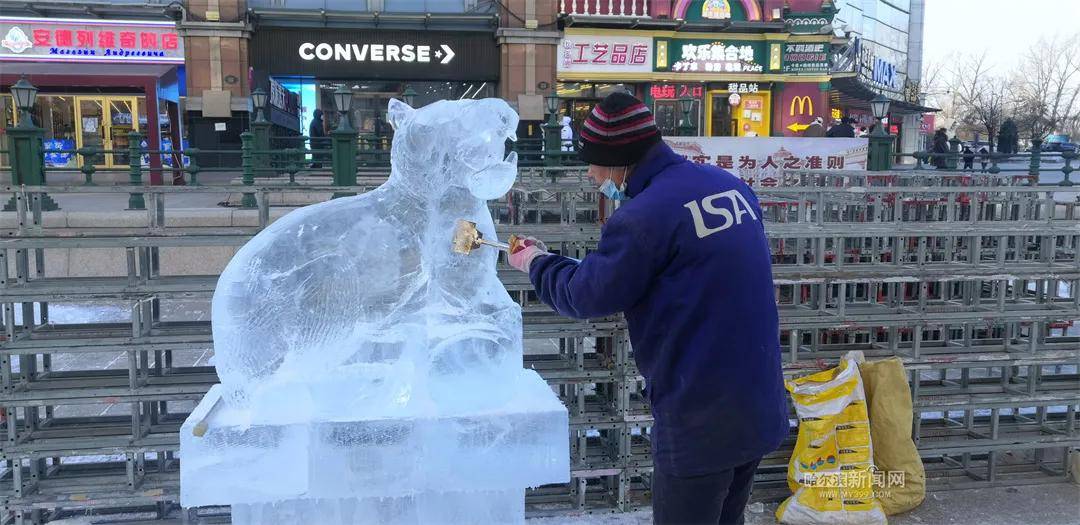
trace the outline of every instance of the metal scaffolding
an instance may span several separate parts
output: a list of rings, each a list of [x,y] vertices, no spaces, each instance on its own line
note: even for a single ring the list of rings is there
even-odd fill
[[[772,248],[786,376],[795,376],[831,366],[848,350],[862,350],[868,358],[901,356],[910,375],[914,408],[914,434],[932,487],[1038,483],[1063,477],[1066,450],[1080,446],[1080,374],[1080,252],[1080,192],[1070,186],[1037,186],[1027,178],[1004,175],[941,176],[925,172],[806,172],[789,174],[773,188],[757,188]],[[16,224],[0,235],[0,293],[5,334],[0,350],[4,439],[0,489],[4,495],[4,521],[36,523],[73,513],[143,511],[162,519],[194,518],[228,509],[179,510],[178,430],[187,413],[217,379],[212,366],[195,358],[212,348],[210,321],[171,317],[171,302],[210,299],[217,275],[163,275],[160,262],[170,249],[239,246],[271,222],[271,204],[286,194],[357,192],[357,187],[254,186],[259,208],[232,212],[251,226],[188,226],[165,209],[169,194],[181,192],[236,192],[230,187],[139,187],[148,209],[118,227],[53,225],[41,209],[41,193],[128,193],[135,187],[65,186],[6,188],[17,200]],[[529,490],[525,501],[531,515],[629,510],[648,504],[651,463],[649,440],[650,412],[621,317],[578,321],[562,318],[536,300],[526,275],[500,265],[499,276],[522,306],[527,347],[526,363],[549,382],[570,410],[572,482]],[[501,238],[511,233],[541,237],[552,250],[580,258],[597,245],[602,218],[611,212],[578,168],[524,170],[509,197],[490,203]],[[123,249],[126,276],[49,277],[45,260],[64,249]],[[50,323],[49,305],[94,301],[125,305],[130,319],[72,324]],[[785,472],[795,433],[760,465],[756,499],[786,496]],[[380,179],[361,180],[361,191],[379,184]]]

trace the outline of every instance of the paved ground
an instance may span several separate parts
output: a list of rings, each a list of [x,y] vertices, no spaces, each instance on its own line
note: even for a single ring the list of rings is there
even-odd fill
[[[895,525],[1080,525],[1080,486],[1064,483],[1048,485],[994,488],[931,493],[920,507],[906,514],[889,518],[889,524]],[[651,511],[646,510],[628,513],[532,519],[525,525],[650,525],[652,521]],[[140,521],[140,515],[101,517],[79,517],[53,521],[50,525],[94,525],[110,523],[157,525],[163,522]],[[746,515],[746,525],[764,525],[777,523],[773,515],[776,503],[757,507],[751,506]]]
[[[890,525],[942,525],[951,524],[974,525],[1069,525],[1080,524],[1080,485],[1061,483],[1051,485],[1008,487],[955,491],[932,492],[920,507],[908,513],[889,518]],[[639,511],[634,513],[591,516],[550,518],[528,520],[528,525],[648,525],[652,523],[651,511]],[[757,508],[752,505],[745,516],[747,525],[776,524],[774,514],[777,504],[761,505],[759,512],[751,512]]]

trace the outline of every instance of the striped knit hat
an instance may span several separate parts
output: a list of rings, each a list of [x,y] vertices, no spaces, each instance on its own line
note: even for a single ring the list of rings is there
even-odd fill
[[[661,140],[653,115],[645,104],[627,93],[621,92],[614,92],[597,104],[586,118],[581,131],[580,157],[584,162],[593,165],[618,167],[635,165],[652,146]]]

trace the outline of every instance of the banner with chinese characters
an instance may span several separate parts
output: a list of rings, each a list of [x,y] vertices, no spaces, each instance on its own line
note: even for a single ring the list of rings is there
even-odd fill
[[[805,169],[848,170],[865,170],[869,140],[865,138],[722,137],[665,137],[665,141],[677,153],[694,162],[715,165],[731,172],[754,187],[777,187],[787,185],[786,172]]]
[[[766,45],[764,41],[681,39],[656,39],[655,71],[662,72],[685,73],[764,73],[767,59]]]
[[[184,64],[183,42],[173,22],[78,19],[58,19],[11,17],[0,17],[0,58],[37,61],[78,62],[161,63]]]
[[[561,41],[558,51],[557,68],[559,73],[647,73],[652,71],[650,60],[653,42],[651,37],[628,36],[566,35]]]
[[[784,43],[782,54],[782,73],[798,73],[821,74],[828,73],[830,69],[829,59],[825,43]]]

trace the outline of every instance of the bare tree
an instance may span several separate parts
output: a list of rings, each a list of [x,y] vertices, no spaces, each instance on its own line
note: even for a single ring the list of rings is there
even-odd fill
[[[1041,140],[1053,132],[1061,131],[1080,116],[1080,34],[1068,38],[1054,37],[1048,39],[1042,38],[1026,52],[1012,80],[1012,90],[1018,126],[1031,140]]]
[[[985,52],[978,56],[962,56],[955,60],[948,69],[947,83],[954,98],[957,123],[987,132],[991,150],[993,150],[998,129],[1011,110],[1008,82],[1005,77],[994,73],[988,64]]]

